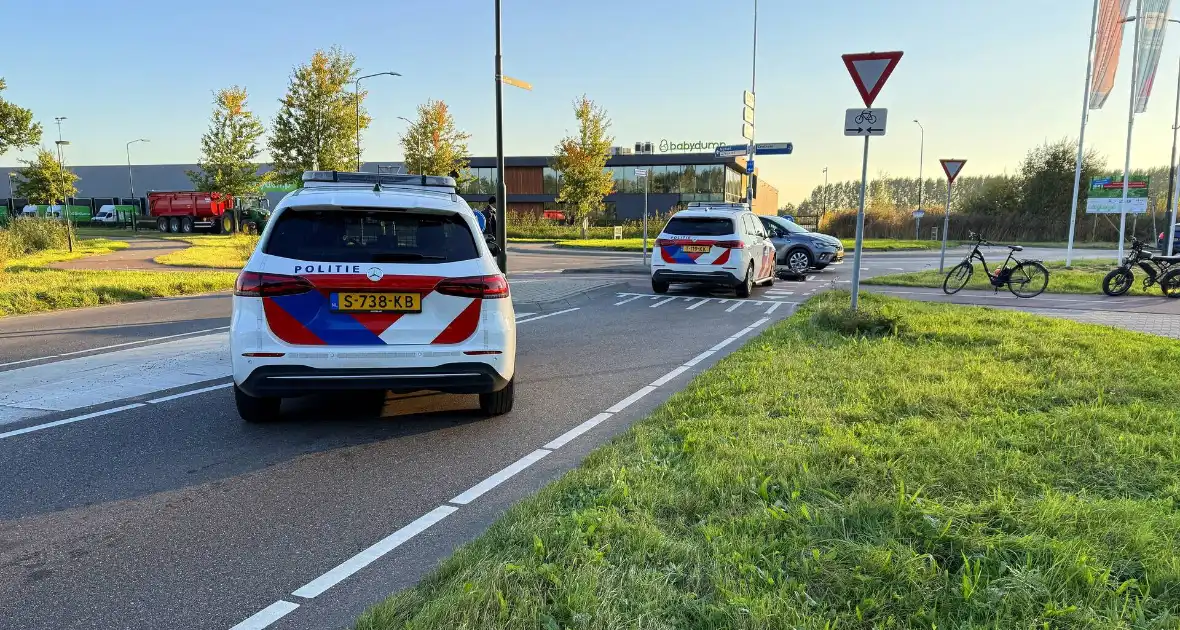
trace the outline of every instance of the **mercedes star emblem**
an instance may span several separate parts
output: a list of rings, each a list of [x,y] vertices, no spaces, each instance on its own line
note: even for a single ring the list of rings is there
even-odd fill
[[[367,278],[373,282],[377,282],[383,278],[383,272],[380,268],[374,267],[367,272]]]

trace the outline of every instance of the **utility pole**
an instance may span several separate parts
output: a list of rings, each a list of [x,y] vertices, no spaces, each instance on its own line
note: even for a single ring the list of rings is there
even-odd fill
[[[1173,242],[1175,237],[1176,209],[1177,204],[1174,200],[1175,188],[1177,134],[1180,129],[1180,70],[1178,70],[1177,94],[1173,127],[1173,142],[1170,163],[1168,195],[1167,199],[1168,211],[1166,215],[1168,218],[1166,254],[1170,256],[1173,255]],[[1170,18],[1167,22],[1180,24],[1180,20]]]
[[[756,75],[757,31],[757,9],[758,1],[754,0],[753,23],[753,40],[752,55],[751,78],[751,87],[750,91],[751,95],[755,95]],[[752,210],[753,208],[754,193],[755,195],[753,173],[751,170],[747,175],[747,191],[746,200]],[[749,147],[747,161],[753,161],[756,153],[756,147],[754,138],[755,134],[755,130],[753,125],[751,125],[749,143]]]

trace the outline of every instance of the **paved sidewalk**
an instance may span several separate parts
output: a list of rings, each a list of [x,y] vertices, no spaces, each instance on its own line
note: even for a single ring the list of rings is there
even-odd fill
[[[192,271],[199,268],[180,268],[156,263],[153,258],[191,247],[189,243],[185,242],[146,238],[127,238],[128,248],[113,253],[86,257],[69,261],[50,264],[50,268],[72,270],[126,270],[149,271]],[[116,235],[112,240],[120,240]]]
[[[1046,309],[1015,308],[1002,306],[1002,307],[1038,315],[1068,319],[1079,322],[1097,324],[1152,334],[1180,340],[1180,316],[1167,314],[1090,310]]]

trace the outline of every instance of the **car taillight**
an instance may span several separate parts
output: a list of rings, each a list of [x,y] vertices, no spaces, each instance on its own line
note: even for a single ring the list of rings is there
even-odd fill
[[[715,246],[725,248],[741,248],[745,246],[741,241],[733,240],[727,240],[725,241],[718,241],[714,243]]]
[[[492,299],[505,298],[509,296],[509,286],[503,275],[494,275],[451,279],[440,282],[435,288],[436,293],[454,296],[481,299]]]
[[[308,292],[314,288],[304,277],[244,271],[236,279],[234,294],[243,297],[273,297],[298,294]]]
[[[655,242],[655,247],[660,247],[671,246],[675,244],[674,240],[664,239],[657,239]]]

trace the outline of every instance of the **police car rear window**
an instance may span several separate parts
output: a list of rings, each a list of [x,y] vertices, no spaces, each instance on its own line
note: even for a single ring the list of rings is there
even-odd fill
[[[280,215],[264,248],[265,253],[279,257],[328,262],[403,262],[417,264],[453,262],[476,259],[479,255],[473,236],[463,219],[454,214],[439,215],[392,210],[345,209],[341,210],[288,210]]]
[[[732,219],[720,217],[674,217],[668,223],[664,230],[667,234],[679,236],[723,236],[733,234],[735,230]]]

